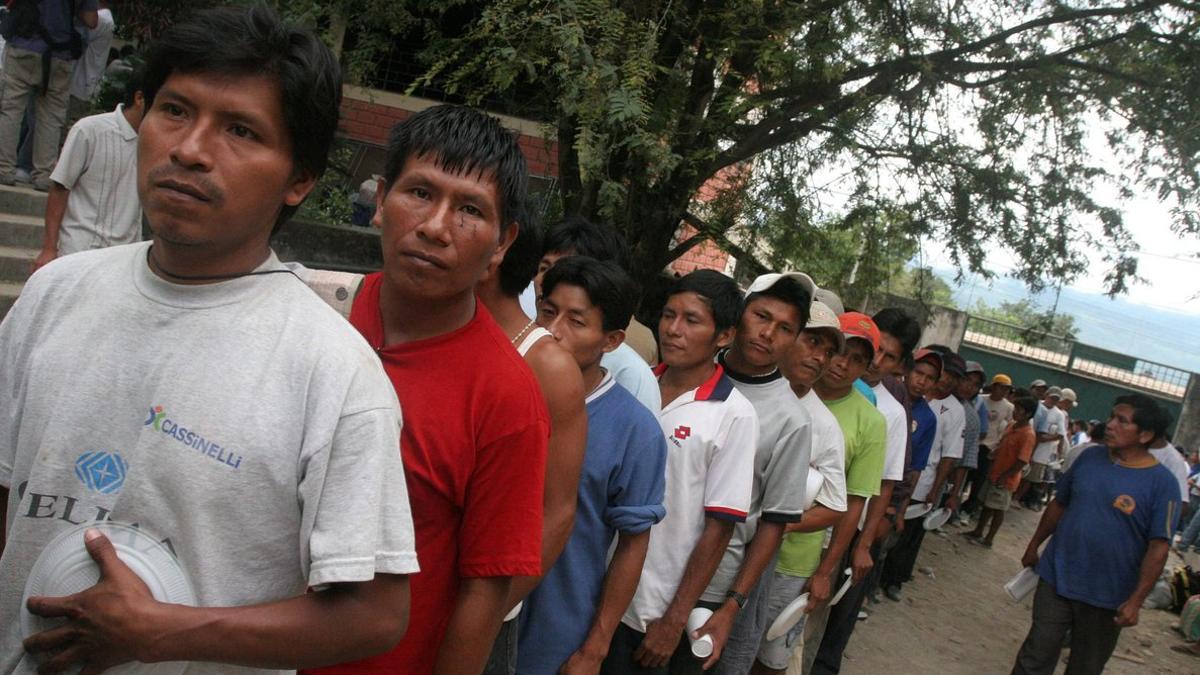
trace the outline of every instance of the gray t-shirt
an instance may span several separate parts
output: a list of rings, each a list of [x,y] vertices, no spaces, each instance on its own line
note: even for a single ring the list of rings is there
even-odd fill
[[[103,519],[135,524],[170,544],[191,580],[201,606],[239,606],[288,598],[330,583],[367,581],[377,573],[412,573],[418,570],[405,480],[399,450],[400,413],[395,394],[373,352],[357,332],[290,273],[251,276],[209,285],[183,286],[167,283],[150,272],[146,260],[148,242],[79,253],[56,260],[33,276],[0,327],[0,483],[9,487],[7,541],[0,569],[0,672],[32,672],[33,664],[22,657],[17,613],[28,573],[47,542],[76,524]],[[229,666],[191,665],[188,673],[254,672]],[[283,269],[273,255],[260,269]]]
[[[809,470],[813,441],[810,415],[792,391],[788,382],[778,371],[762,377],[748,377],[729,370],[726,365],[726,373],[733,382],[736,389],[750,401],[759,420],[759,436],[756,444],[750,509],[746,521],[736,524],[730,542],[720,563],[701,599],[714,602],[722,602],[744,561],[746,549],[756,532],[759,519],[784,523],[799,521],[805,505],[805,488]]]

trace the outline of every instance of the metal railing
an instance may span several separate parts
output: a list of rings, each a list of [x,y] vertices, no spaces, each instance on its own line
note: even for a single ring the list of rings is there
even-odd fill
[[[966,344],[1016,356],[1075,373],[1132,387],[1182,400],[1185,395],[1192,373],[1178,368],[1077,343],[1069,338],[977,316],[968,316],[963,339]]]

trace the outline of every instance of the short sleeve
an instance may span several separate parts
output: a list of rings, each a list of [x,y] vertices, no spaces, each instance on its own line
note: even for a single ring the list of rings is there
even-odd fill
[[[946,423],[944,427],[939,425],[941,432],[941,439],[943,444],[941,458],[961,459],[964,451],[964,441],[963,437],[965,422],[964,414],[957,414],[952,410],[948,415],[940,416],[941,421]]]
[[[1152,508],[1149,535],[1153,539],[1159,538],[1172,541],[1180,517],[1181,501],[1172,497],[1178,491],[1176,478],[1168,473],[1168,477],[1161,477],[1162,471],[1156,477],[1154,507]]]
[[[1041,404],[1039,404],[1036,410],[1034,422],[1035,433],[1048,433],[1048,409]]]
[[[714,447],[711,453],[705,483],[704,508],[707,516],[737,522],[745,522],[750,507],[754,466],[755,451],[759,432],[757,418],[747,400],[735,391],[730,394],[730,401],[737,400],[743,405],[737,406],[730,405],[724,412],[725,417],[714,438]]]
[[[847,494],[866,497],[879,495],[886,450],[886,440],[885,423],[881,415],[873,409],[863,411],[859,418],[860,428],[857,437],[860,447],[853,454],[850,463],[846,468],[846,478]]]
[[[845,463],[845,444],[843,432],[834,424],[814,434],[814,444],[819,444],[814,452],[812,467],[821,474],[823,481],[815,497],[815,502],[835,511],[842,512],[847,511]]]
[[[398,407],[370,409],[346,414],[339,419],[330,444],[314,454],[303,463],[299,487],[303,521],[306,525],[309,563],[308,584],[317,587],[333,583],[370,581],[377,573],[410,574],[418,571],[414,533],[400,451],[399,433],[401,424]]]
[[[1086,470],[1088,450],[1085,451],[1074,464],[1058,478],[1055,487],[1055,491],[1054,500],[1060,503],[1064,506],[1068,506],[1072,496],[1073,484],[1080,470]]]
[[[667,446],[665,438],[658,424],[651,418],[644,424],[635,423],[629,434],[622,462],[610,478],[608,500],[603,517],[605,523],[610,527],[621,532],[636,534],[646,531],[665,517],[664,499]]]
[[[76,124],[69,131],[50,179],[69,190],[74,189],[79,179],[87,169],[91,153],[92,137],[92,130],[89,124]]]
[[[37,340],[28,334],[34,330],[35,313],[43,304],[46,294],[44,290],[47,271],[44,267],[27,281],[20,295],[0,323],[0,485],[11,487],[16,458],[20,419],[25,388],[26,366],[29,362],[29,352]]]
[[[798,522],[804,509],[805,496],[804,491],[812,455],[812,435],[811,426],[807,420],[794,420],[792,425],[780,439],[768,463],[763,478],[761,509],[761,517],[764,521],[781,523]]]
[[[908,434],[906,432],[907,418],[901,407],[885,415],[886,429],[885,461],[882,480],[903,481],[907,457]]]
[[[541,574],[541,552],[544,481],[548,428],[544,420],[536,420],[481,447],[477,455],[477,463],[469,479],[459,535],[459,573],[466,577],[535,576]]]

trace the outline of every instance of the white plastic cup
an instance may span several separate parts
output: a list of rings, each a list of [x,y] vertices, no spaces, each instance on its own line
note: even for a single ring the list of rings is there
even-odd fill
[[[1004,585],[1005,590],[1013,601],[1018,603],[1024,600],[1028,595],[1034,591],[1039,581],[1039,577],[1033,568],[1025,567]]]
[[[705,659],[713,654],[714,646],[711,636],[706,634],[698,638],[692,638],[693,633],[701,628],[709,619],[713,615],[713,611],[705,608],[695,608],[689,615],[687,623],[687,632],[691,645],[691,651],[695,657]]]

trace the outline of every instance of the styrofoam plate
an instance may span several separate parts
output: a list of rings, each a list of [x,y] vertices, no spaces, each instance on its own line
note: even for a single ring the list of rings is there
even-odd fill
[[[924,528],[928,531],[935,530],[941,527],[947,523],[952,515],[952,511],[945,508],[939,508],[928,513],[925,517],[923,524]]]
[[[765,635],[768,640],[774,640],[787,634],[804,616],[809,597],[808,592],[802,594],[786,606],[769,628]]]
[[[1019,603],[1032,593],[1038,584],[1039,578],[1033,568],[1025,567],[1016,575],[1005,584],[1004,588],[1012,600]]]
[[[86,530],[94,528],[109,538],[122,562],[129,566],[147,586],[157,601],[174,604],[197,605],[197,599],[189,579],[172,552],[155,538],[139,529],[123,524],[107,521],[87,523],[62,533],[49,542],[33,565],[26,583],[19,616],[21,632],[24,638],[61,625],[64,620],[43,618],[30,613],[27,608],[28,598],[35,596],[59,597],[75,594],[95,585],[99,579],[99,568],[85,548],[84,535]],[[110,673],[144,674],[182,673],[186,666],[183,662],[156,664],[130,664],[106,671]]]
[[[812,507],[815,501],[817,495],[824,482],[824,478],[820,472],[810,468],[807,475],[804,499],[804,509],[806,510]]]
[[[845,580],[841,586],[829,602],[830,607],[836,605],[844,596],[848,591],[852,585],[852,580],[853,568],[847,568],[844,570]]]
[[[920,502],[912,503],[906,508],[904,516],[905,520],[914,519],[928,514],[932,509],[932,505],[928,503]]]

